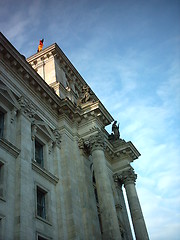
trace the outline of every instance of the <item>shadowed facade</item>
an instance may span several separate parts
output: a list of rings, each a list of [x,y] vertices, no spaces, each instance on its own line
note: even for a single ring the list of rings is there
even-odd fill
[[[0,33],[0,176],[0,239],[13,240],[11,239],[24,240],[77,239],[128,240],[133,239],[124,198],[123,186],[125,189],[136,239],[141,240],[149,239],[135,186],[137,176],[130,164],[141,155],[131,141],[121,140],[118,125],[114,122],[111,135],[104,128],[113,122],[113,118],[59,47],[54,44],[26,59],[12,46],[4,36]]]

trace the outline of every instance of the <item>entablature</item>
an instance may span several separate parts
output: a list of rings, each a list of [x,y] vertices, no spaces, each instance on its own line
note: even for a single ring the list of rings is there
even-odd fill
[[[108,140],[106,142],[106,154],[108,158],[112,163],[115,162],[119,161],[119,159],[128,158],[132,162],[140,156],[140,154],[138,150],[135,147],[131,141],[126,142],[126,141],[122,139],[119,139],[113,142]]]
[[[122,169],[129,167],[131,162],[132,162],[140,156],[140,154],[131,141],[126,142],[125,140],[121,139],[113,140],[109,140],[109,134],[103,129],[97,128],[95,128],[91,131],[87,132],[86,137],[85,135],[80,137],[78,143],[80,148],[84,154],[88,156],[91,155],[91,151],[93,143],[94,141],[98,147],[100,143],[101,148],[104,151],[107,162],[107,164],[111,170],[113,172],[117,172],[121,170]]]

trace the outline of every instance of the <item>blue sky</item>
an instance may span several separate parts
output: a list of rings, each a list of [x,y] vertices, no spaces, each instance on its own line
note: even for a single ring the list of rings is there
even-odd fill
[[[57,43],[100,99],[112,115],[120,124],[121,137],[127,141],[131,140],[138,149],[142,156],[132,164],[138,176],[136,185],[150,238],[154,240],[175,240],[180,239],[180,0],[114,0],[108,1],[88,0],[38,1],[18,1],[0,0],[0,30],[16,48],[19,52],[27,57],[35,53],[40,39],[45,37],[44,48],[55,42]],[[111,127],[106,129],[110,131]]]

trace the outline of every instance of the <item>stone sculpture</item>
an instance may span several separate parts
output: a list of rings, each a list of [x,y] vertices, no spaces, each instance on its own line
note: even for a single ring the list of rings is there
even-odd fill
[[[116,140],[120,139],[119,124],[117,126],[117,121],[114,121],[113,125],[112,126],[112,132],[110,136],[109,134],[109,140]]]

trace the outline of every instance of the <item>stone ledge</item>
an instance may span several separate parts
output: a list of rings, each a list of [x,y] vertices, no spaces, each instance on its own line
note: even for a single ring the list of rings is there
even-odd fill
[[[0,138],[0,146],[13,156],[16,158],[17,158],[18,154],[19,156],[20,150],[17,148],[11,143],[5,139],[4,138]]]
[[[46,219],[39,217],[41,216],[36,215],[36,219],[37,219],[51,226],[52,226],[51,222],[50,222]]]
[[[0,196],[0,200],[4,202],[6,202],[6,199],[4,197]]]
[[[49,181],[53,183],[55,185],[58,183],[59,179],[60,178],[58,178],[51,173],[47,171],[48,170],[42,168],[34,161],[32,161],[32,169],[38,173]]]

